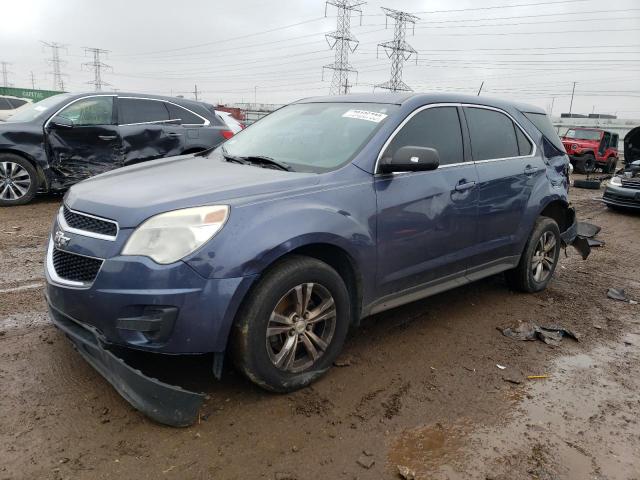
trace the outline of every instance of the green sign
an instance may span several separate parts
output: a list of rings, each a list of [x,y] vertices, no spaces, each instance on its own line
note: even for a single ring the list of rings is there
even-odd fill
[[[63,93],[58,91],[38,90],[21,88],[5,87],[0,87],[0,95],[4,95],[11,96],[28,99],[32,100],[33,102],[37,102],[51,96]]]

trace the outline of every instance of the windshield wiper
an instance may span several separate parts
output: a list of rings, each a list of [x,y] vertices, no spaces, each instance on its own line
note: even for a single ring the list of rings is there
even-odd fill
[[[274,166],[282,170],[289,171],[293,171],[292,167],[286,163],[278,161],[270,157],[257,155],[250,155],[248,156],[240,157],[245,161],[256,164],[260,164],[264,166]]]
[[[222,151],[223,156],[227,162],[239,163],[240,164],[248,165],[251,163],[242,157],[239,157],[228,154],[224,148],[223,146]]]

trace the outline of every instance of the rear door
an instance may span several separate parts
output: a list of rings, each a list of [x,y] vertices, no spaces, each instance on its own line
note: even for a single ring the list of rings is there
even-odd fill
[[[446,281],[455,282],[463,277],[468,262],[470,250],[474,243],[478,194],[476,172],[473,163],[465,160],[465,152],[459,108],[455,106],[433,106],[414,113],[391,141],[382,156],[390,156],[399,148],[405,146],[431,147],[439,151],[440,165],[436,170],[424,172],[409,172],[393,174],[376,174],[375,184],[378,206],[377,224],[378,252],[378,283],[380,296],[389,298],[416,294],[419,298],[431,286],[436,286]]]
[[[474,270],[484,270],[488,268],[502,269],[518,257],[519,230],[522,225],[534,186],[545,174],[546,169],[541,154],[536,154],[533,142],[520,126],[506,113],[494,108],[478,106],[465,106],[464,110],[471,143],[471,152],[477,171],[479,181],[478,228],[476,250],[471,263],[469,275],[473,277]]]
[[[114,120],[114,96],[102,95],[81,98],[72,102],[55,115],[69,120],[68,125],[58,125],[50,118],[45,124],[45,135],[50,165],[59,175],[63,179],[63,183],[71,184],[88,177],[122,166],[121,143],[119,132]]]
[[[131,97],[118,97],[118,122],[122,139],[124,163],[126,165],[169,156],[180,155],[184,150],[185,141],[181,126],[177,125],[178,130],[176,133],[170,125],[170,115],[164,101],[152,99]]]
[[[203,150],[216,145],[222,141],[217,139],[220,137],[217,130],[213,128],[210,120],[186,107],[170,102],[166,102],[166,106],[169,111],[171,121],[165,125],[165,132],[170,136],[180,136],[183,140],[184,149],[191,151]]]

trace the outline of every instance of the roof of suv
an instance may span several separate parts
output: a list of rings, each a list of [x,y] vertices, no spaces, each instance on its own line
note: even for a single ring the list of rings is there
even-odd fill
[[[460,94],[436,93],[421,93],[405,92],[397,93],[361,93],[333,96],[310,97],[299,100],[297,103],[317,103],[342,102],[365,103],[381,103],[402,105],[408,103],[424,104],[439,103],[460,103],[484,105],[502,109],[507,108],[514,108],[520,111],[530,113],[546,114],[545,110],[536,106],[486,97]]]

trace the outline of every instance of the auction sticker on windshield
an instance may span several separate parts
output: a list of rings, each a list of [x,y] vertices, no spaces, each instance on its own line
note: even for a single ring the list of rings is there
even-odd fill
[[[357,110],[351,109],[353,110],[349,110],[341,116],[347,118],[352,118],[370,121],[373,122],[378,123],[388,116],[382,113],[375,112],[363,110]]]

